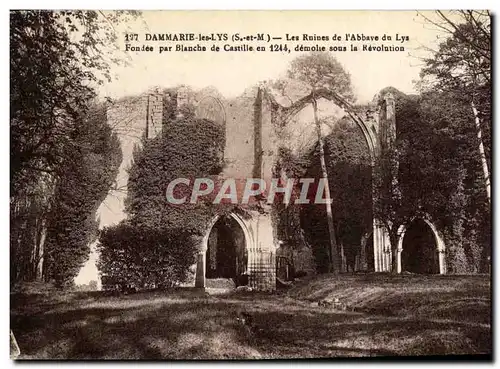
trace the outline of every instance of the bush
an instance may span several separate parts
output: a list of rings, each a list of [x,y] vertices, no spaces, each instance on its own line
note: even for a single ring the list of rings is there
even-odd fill
[[[101,273],[103,288],[108,290],[111,285],[133,285],[138,288],[172,287],[185,281],[188,276],[189,267],[194,263],[197,243],[192,234],[182,230],[174,229],[155,229],[137,225],[126,221],[117,225],[106,228],[101,232],[98,248],[100,255],[98,266]]]
[[[199,178],[216,177],[222,170],[224,163],[223,157],[225,140],[225,130],[223,126],[205,119],[197,119],[189,109],[183,109],[183,118],[174,118],[177,114],[166,114],[163,133],[153,139],[145,140],[142,147],[137,147],[134,153],[134,159],[129,171],[129,177],[125,204],[128,217],[123,223],[103,230],[100,236],[100,258],[98,265],[101,274],[103,289],[158,288],[172,287],[187,280],[192,274],[189,269],[195,262],[195,255],[200,235],[214,216],[222,211],[223,207],[201,201],[195,204],[188,203],[176,205],[167,202],[166,189],[171,181],[178,178]]]
[[[203,231],[210,220],[214,217],[217,212],[216,206],[210,203],[206,204],[200,202],[193,204],[187,202],[181,205],[175,205],[167,202],[166,191],[169,183],[178,178],[187,178],[193,182],[195,178],[213,178],[221,173],[224,163],[223,159],[225,128],[209,120],[188,117],[167,123],[164,134],[143,143],[144,147],[134,152],[134,160],[129,171],[129,178],[127,186],[127,197],[125,201],[126,211],[136,224],[140,223],[152,228],[166,228],[196,231]],[[186,196],[192,193],[186,189]]]

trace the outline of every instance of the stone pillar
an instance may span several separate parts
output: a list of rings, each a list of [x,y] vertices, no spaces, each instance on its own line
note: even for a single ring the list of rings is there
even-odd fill
[[[207,266],[210,262],[210,256],[208,255],[209,241],[210,236],[214,237],[213,236],[213,227],[216,222],[218,218],[214,218],[211,222],[207,227],[205,231],[205,235],[201,238],[196,237],[196,241],[199,245],[198,253],[196,255],[194,267],[195,272],[194,285],[197,288],[205,288],[206,284],[206,276]]]
[[[204,288],[205,286],[205,281],[206,263],[205,265],[206,257],[206,250],[203,250],[197,254],[196,268],[195,283],[195,287],[200,288]]]
[[[380,271],[379,268],[378,248],[378,233],[376,232],[376,228],[375,223],[374,221],[373,236],[373,255],[370,256],[374,258],[374,271],[376,272]]]
[[[159,92],[155,92],[148,95],[147,100],[147,136],[148,139],[152,139],[158,136],[162,132],[163,122],[163,95]]]
[[[176,107],[177,111],[176,114],[177,118],[183,118],[184,116],[183,110],[182,108],[187,105],[189,104],[189,93],[188,89],[184,86],[182,86],[177,89],[177,96]]]
[[[383,227],[379,225],[377,221],[374,221],[373,236],[374,262],[374,266],[375,272],[387,272],[391,270],[392,260],[392,254],[390,246],[389,237],[387,233]]]
[[[383,255],[382,250],[383,252],[383,246],[381,234],[381,227],[378,225],[376,221],[374,221],[373,235],[374,265],[375,272],[379,272],[383,271]]]
[[[389,92],[384,96],[384,99],[386,103],[386,117],[387,121],[390,121],[395,120],[395,99],[393,94]]]
[[[376,116],[377,122],[379,129],[376,148],[375,155],[384,155],[390,150],[395,150],[396,130],[396,120],[395,99],[393,94],[389,92],[383,96],[385,103],[385,115],[383,106],[379,106],[379,110]],[[400,257],[397,255],[392,255],[392,253],[389,236],[386,231],[376,219],[374,219],[373,228],[374,267],[375,272],[384,272],[391,271],[393,257]],[[376,174],[389,175],[393,186],[398,186],[398,162],[395,166],[390,168],[391,173],[378,173]],[[378,195],[374,186],[373,196],[375,200]],[[381,170],[379,167],[373,167],[374,172]]]
[[[402,248],[399,248],[398,246],[397,253],[397,272],[399,275],[402,271]]]
[[[439,249],[438,251],[439,269],[439,273],[442,274],[446,274],[446,270],[445,255],[445,250],[443,249]]]

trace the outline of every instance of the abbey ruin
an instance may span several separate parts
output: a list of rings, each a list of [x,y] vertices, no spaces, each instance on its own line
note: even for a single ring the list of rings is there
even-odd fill
[[[339,118],[348,119],[359,127],[367,146],[372,167],[383,143],[389,146],[396,136],[395,100],[392,93],[384,90],[371,103],[360,106],[353,106],[338,95],[328,90],[319,90],[293,101],[282,98],[266,85],[262,84],[248,89],[238,98],[226,99],[212,87],[196,91],[184,86],[176,89],[174,93],[157,90],[143,95],[127,108],[118,104],[107,112],[111,124],[121,116],[134,114],[137,126],[142,126],[147,139],[153,139],[165,129],[165,109],[175,109],[176,114],[182,114],[182,107],[188,105],[194,108],[196,116],[216,122],[225,128],[225,140],[224,159],[228,164],[223,173],[223,178],[261,178],[266,181],[276,176],[279,148],[286,143],[293,149],[295,140],[304,140],[303,134],[293,134],[293,126],[311,124],[313,98],[319,102],[320,109]],[[210,278],[235,278],[243,274],[247,275],[250,288],[261,290],[274,290],[276,286],[276,273],[283,273],[282,256],[290,257],[295,268],[306,273],[314,272],[314,263],[310,248],[305,241],[303,246],[290,251],[279,237],[269,206],[264,203],[260,209],[242,207],[240,213],[232,213],[228,216],[216,216],[206,227],[206,231],[199,247],[196,265],[192,267],[195,275],[193,283],[197,287],[205,287]],[[405,227],[400,227],[397,254],[392,253],[387,234],[377,220],[373,219],[372,230],[365,233],[361,239],[360,251],[356,254],[355,271],[390,272],[392,267],[392,259],[396,257],[398,272],[402,272],[412,257],[404,255],[404,238],[407,231]],[[428,272],[446,274],[445,246],[442,236],[430,219],[420,217],[414,220],[428,229],[434,249],[430,251]],[[307,139],[314,144],[318,140],[313,135]]]

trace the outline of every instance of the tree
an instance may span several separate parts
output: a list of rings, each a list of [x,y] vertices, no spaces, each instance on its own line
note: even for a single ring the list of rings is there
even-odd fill
[[[461,10],[448,13],[436,11],[437,19],[432,19],[421,14],[425,21],[435,26],[444,33],[446,39],[439,44],[438,50],[431,50],[431,57],[424,58],[425,66],[421,72],[421,78],[431,80],[424,84],[437,91],[460,93],[464,95],[473,114],[472,120],[476,130],[477,138],[477,148],[482,167],[485,191],[490,202],[490,178],[489,171],[491,139],[491,18],[489,11]]]
[[[303,55],[296,58],[292,61],[288,73],[288,78],[303,83],[305,87],[311,91],[317,90],[322,88],[334,91],[342,96],[348,101],[354,101],[354,97],[350,74],[346,72],[342,65],[333,57],[331,53],[321,52],[315,52]]]
[[[322,172],[322,178],[326,181],[325,186],[326,211],[330,242],[329,256],[331,264],[334,273],[338,273],[341,268],[340,259],[337,246],[331,204],[330,187],[328,183],[328,174],[325,159],[324,144],[321,129],[321,125],[317,109],[317,100],[314,95],[315,91],[319,89],[324,89],[331,90],[342,96],[346,101],[353,101],[353,95],[350,75],[345,71],[340,63],[330,53],[313,53],[301,56],[292,61],[288,74],[289,78],[303,83],[311,92],[313,96],[312,102],[314,114],[314,121],[318,138],[319,154]]]
[[[415,155],[421,153],[413,161],[420,164],[420,171],[408,169],[413,180],[421,180],[421,187],[427,189],[422,196],[421,206],[434,218],[437,225],[444,231],[449,253],[449,271],[459,273],[483,271],[487,270],[487,258],[490,251],[490,217],[489,204],[482,177],[481,161],[477,154],[476,137],[476,128],[470,124],[473,114],[468,104],[468,98],[459,91],[458,93],[450,92],[436,92],[423,94],[419,103],[420,127],[427,127],[421,134],[415,135],[409,127],[402,134],[408,137],[418,137],[407,144],[412,147]]]
[[[76,120],[79,116],[85,114],[96,95],[96,87],[106,81],[110,80],[110,65],[120,60],[113,55],[116,38],[112,24],[129,15],[125,12],[111,13],[107,15],[97,11],[11,11],[10,16],[10,58],[11,106],[10,120],[11,126],[11,193],[13,197],[25,184],[30,183],[41,173],[55,173],[63,158],[63,148],[75,128]]]
[[[96,280],[91,280],[88,285],[89,290],[92,291],[97,291],[98,289],[98,285]]]
[[[57,177],[42,176],[37,183],[40,188],[35,187],[28,197],[29,207],[20,202],[26,197],[16,197],[14,204],[21,204],[10,211],[13,216],[11,225],[12,275],[13,281],[35,279],[54,280],[61,285],[66,284],[78,271],[84,261],[88,258],[89,250],[88,244],[96,237],[98,222],[95,218],[97,209],[104,199],[116,175],[122,158],[119,141],[107,123],[105,106],[92,109],[88,117],[79,121],[78,130],[73,132],[68,145],[63,152],[63,160],[58,170]]]
[[[11,197],[10,216],[10,267],[11,283],[22,280],[42,280],[44,247],[46,239],[47,223],[47,217],[51,208],[52,195],[54,190],[55,182],[55,177],[47,173],[43,173],[29,186],[25,186],[21,192],[15,197]]]
[[[464,183],[455,188],[458,192],[451,198],[458,200],[466,207],[461,212],[462,226],[456,225],[448,230],[453,244],[465,247],[463,258],[469,258],[467,265],[475,265],[481,270],[487,270],[490,240],[491,186],[490,178],[491,160],[491,124],[492,120],[491,101],[492,86],[491,81],[491,15],[489,11],[471,10],[449,11],[451,12],[436,11],[435,17],[421,15],[426,23],[430,24],[442,32],[444,39],[436,50],[427,50],[432,54],[424,60],[425,65],[421,73],[421,84],[428,87],[421,92],[431,94],[434,90],[454,102],[452,112],[462,112],[454,115],[457,122],[464,125],[450,124],[455,131],[472,132],[466,135],[468,141],[460,146],[464,152],[460,157],[465,159],[463,179]],[[482,245],[481,263],[470,259],[472,254],[479,255],[478,245]],[[464,112],[463,106],[468,107],[469,112]],[[467,266],[460,267],[463,272]],[[466,231],[469,237],[463,237]],[[471,248],[476,251],[466,251]],[[484,193],[480,193],[481,186]],[[463,243],[455,240],[463,240]]]
[[[444,233],[447,249],[448,271],[458,273],[472,272],[485,269],[484,259],[488,254],[488,239],[484,234],[488,226],[487,198],[484,189],[477,181],[481,174],[481,165],[473,142],[475,135],[474,127],[468,124],[473,114],[461,93],[443,92],[428,92],[418,96],[408,96],[391,89],[396,103],[396,122],[397,136],[391,150],[382,148],[374,167],[374,216],[387,230],[393,256],[397,254],[398,232],[401,226],[409,226],[415,217],[428,218]],[[397,257],[393,257],[392,272],[397,270]]]
[[[110,79],[110,65],[121,61],[116,56],[114,24],[130,15],[135,17],[138,12],[62,11],[11,11],[10,16],[10,84],[11,178],[10,191],[11,213],[11,281],[38,279],[42,278],[45,245],[48,240],[49,216],[54,213],[55,208],[61,209],[55,194],[68,178],[69,163],[75,160],[75,154],[83,154],[79,147],[80,125],[89,118],[96,94],[97,86]]]
[[[80,121],[78,129],[72,136],[72,144],[64,154],[63,167],[55,188],[54,199],[51,211],[48,216],[47,248],[45,254],[45,280],[54,279],[58,285],[65,285],[76,276],[84,262],[87,261],[90,251],[89,245],[94,242],[98,234],[99,223],[96,217],[97,210],[106,197],[111,186],[117,175],[122,156],[119,140],[107,123],[105,105],[95,108],[87,119]]]

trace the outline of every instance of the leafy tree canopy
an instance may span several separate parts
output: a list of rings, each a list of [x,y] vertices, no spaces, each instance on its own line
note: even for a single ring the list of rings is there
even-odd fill
[[[300,56],[294,59],[291,64],[288,73],[288,78],[301,82],[313,90],[321,88],[331,89],[341,95],[349,101],[353,101],[354,97],[350,74],[346,72],[342,65],[335,59],[331,53],[321,52],[316,52]]]
[[[10,190],[12,230],[11,241],[11,269],[13,281],[38,278],[55,279],[60,285],[71,279],[88,255],[88,245],[83,244],[92,239],[96,227],[95,214],[97,207],[104,198],[121,159],[118,141],[107,125],[104,107],[96,107],[97,86],[110,79],[110,66],[123,60],[117,57],[115,26],[120,20],[138,16],[138,12],[106,12],[85,10],[59,11],[10,11],[10,117],[11,183]]]

